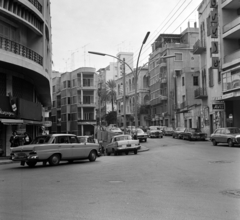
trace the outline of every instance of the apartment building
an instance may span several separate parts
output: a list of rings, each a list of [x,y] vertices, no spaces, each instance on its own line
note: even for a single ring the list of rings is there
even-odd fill
[[[58,77],[53,78],[53,99],[51,115],[52,117],[52,126],[51,133],[72,133],[78,135],[94,135],[94,128],[96,124],[96,117],[97,95],[97,76],[95,68],[87,67],[83,67],[75,70],[71,72],[67,72],[63,73]]]
[[[221,67],[222,87],[222,91],[221,100],[224,101],[225,107],[225,126],[233,126],[240,127],[240,0],[223,0],[219,1],[218,10],[219,14],[220,40],[220,49],[221,53],[220,60]]]
[[[126,126],[135,125],[134,117],[135,115],[135,71],[125,75],[125,93],[126,101],[124,104],[123,99],[123,77],[121,77],[116,80],[117,94],[117,114],[118,126],[122,127],[124,124],[124,106],[125,104],[126,114]],[[140,72],[139,70],[137,85],[137,92],[138,114],[138,125],[141,126],[149,126],[148,110],[147,112],[146,110],[148,106],[149,108],[149,96],[148,67],[142,67],[144,68],[139,67]]]
[[[197,127],[196,117],[197,111],[198,113],[197,106],[201,103],[193,97],[194,89],[197,88],[199,81],[199,57],[192,54],[193,45],[198,38],[198,29],[195,22],[194,27],[190,27],[190,23],[188,23],[188,28],[180,34],[160,34],[152,45],[152,52],[149,58],[150,95],[151,115],[151,125],[159,125],[175,127],[181,126],[192,127]],[[161,58],[166,56],[169,58]]]
[[[42,109],[51,106],[51,91],[52,53],[51,30],[50,1],[48,0],[21,1],[1,0],[0,3],[0,146],[4,151],[4,155],[9,156],[10,152],[10,144],[9,140],[13,131],[17,131],[17,133],[22,134],[26,131],[33,138],[41,132],[41,126],[44,125],[43,120],[43,113]]]
[[[203,131],[210,135],[216,128],[228,126],[240,126],[239,120],[240,116],[239,99],[240,101],[240,28],[240,3],[238,0],[234,1],[228,0],[215,1],[209,0],[203,0],[198,8],[199,16],[199,20],[200,30],[199,39],[194,46],[194,54],[200,54],[200,88],[195,91],[195,98],[201,100],[201,127]]]

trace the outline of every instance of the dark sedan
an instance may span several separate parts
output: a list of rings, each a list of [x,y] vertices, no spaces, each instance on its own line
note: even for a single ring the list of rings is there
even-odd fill
[[[240,129],[236,127],[226,127],[224,128],[220,128],[215,130],[213,134],[211,134],[210,139],[212,142],[215,147],[218,143],[227,143],[229,147],[233,147],[236,144],[240,144]]]
[[[186,139],[190,141],[193,140],[204,140],[202,141],[206,140],[207,136],[207,134],[200,131],[199,129],[195,128],[187,128],[184,130],[185,131],[181,133],[181,136],[183,140]]]
[[[173,131],[172,136],[174,138],[182,139],[180,138],[182,138],[181,133],[185,131],[183,130],[187,129],[183,127],[178,127]]]

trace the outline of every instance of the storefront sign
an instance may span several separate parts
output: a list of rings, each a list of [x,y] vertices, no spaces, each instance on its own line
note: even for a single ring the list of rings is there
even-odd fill
[[[227,93],[229,94],[222,95],[222,99],[226,99],[234,97],[234,93],[233,92],[231,93]]]
[[[225,109],[225,104],[224,103],[221,103],[217,104],[212,104],[212,108],[213,110],[222,111]]]
[[[12,109],[10,105],[10,102],[9,97],[5,96],[0,96],[0,117],[5,118],[14,118],[15,116],[15,114]]]

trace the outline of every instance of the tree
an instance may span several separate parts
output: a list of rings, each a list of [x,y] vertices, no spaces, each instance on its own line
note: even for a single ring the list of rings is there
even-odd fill
[[[117,120],[117,112],[116,111],[112,111],[107,114],[105,119],[108,125],[111,124],[115,124]]]
[[[110,101],[112,105],[112,111],[114,111],[114,104],[116,101],[116,89],[115,91],[116,86],[116,82],[113,80],[108,80],[106,83],[106,89],[107,95],[109,98],[110,99],[106,101]]]

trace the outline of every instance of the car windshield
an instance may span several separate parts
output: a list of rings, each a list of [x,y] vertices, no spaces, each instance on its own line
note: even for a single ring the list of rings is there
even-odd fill
[[[125,135],[127,136],[123,136],[115,137],[115,141],[129,140],[132,140],[132,137],[129,135]]]
[[[169,127],[168,127],[164,130],[169,131],[173,131],[173,128]]]
[[[227,133],[236,134],[236,133],[240,133],[240,129],[238,128],[229,128],[227,131]],[[228,131],[229,131],[229,132],[228,133]]]
[[[87,142],[87,137],[78,137],[78,139],[80,143],[84,143]]]
[[[184,131],[186,129],[184,128],[177,128],[176,131]]]
[[[136,130],[138,134],[143,133],[144,133],[144,131],[140,129],[138,129]]]
[[[40,137],[36,137],[31,143],[32,144],[41,144],[48,143],[51,137],[49,136],[38,136]]]

